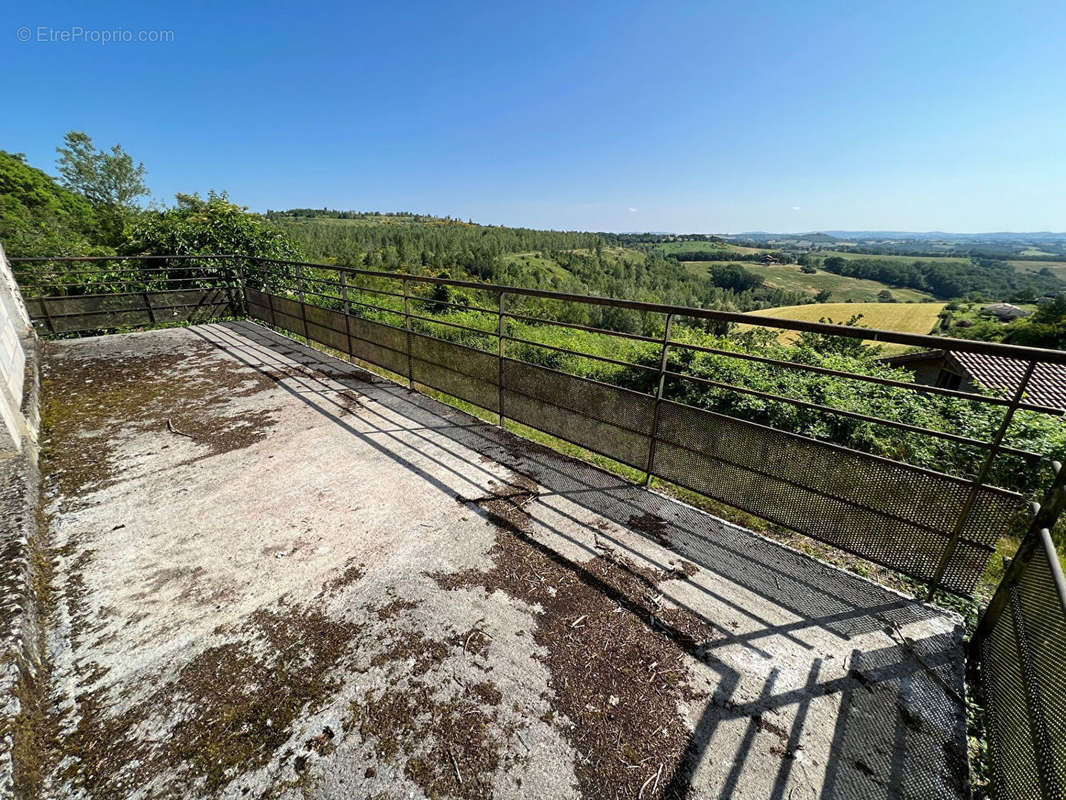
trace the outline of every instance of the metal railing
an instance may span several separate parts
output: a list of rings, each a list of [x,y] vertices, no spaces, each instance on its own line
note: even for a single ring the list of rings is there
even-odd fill
[[[1050,533],[1066,505],[1066,471],[1055,465],[1057,477],[1041,504],[1034,503],[1031,526],[969,642],[969,661],[985,708],[993,787],[997,799],[1058,800],[1066,796],[1066,580]]]
[[[1047,461],[1042,454],[1010,440],[1018,415],[1060,415],[1063,411],[1029,401],[1025,392],[1036,371],[1066,361],[1066,353],[643,302],[301,262],[227,256],[14,260],[32,317],[44,332],[55,334],[247,315],[398,375],[412,387],[423,385],[606,457],[628,467],[714,499],[912,577],[930,588],[972,594],[1000,538],[1024,506],[1023,492],[1003,479],[1036,474]],[[729,339],[694,339],[677,332],[707,323],[754,326],[788,336],[792,333],[978,353],[1025,362],[1022,379],[1004,396],[918,384],[898,372],[868,374],[782,358],[774,348],[734,346]],[[863,392],[905,392],[925,404],[942,403],[985,414],[984,429],[933,427],[887,408],[876,413],[790,390],[793,381],[825,379],[869,387]],[[625,330],[606,314],[630,313],[642,328]],[[744,381],[744,368],[758,370],[761,381]],[[922,448],[935,454],[934,460],[910,457]]]
[[[964,596],[972,592],[1003,534],[1018,528],[1036,475],[1043,467],[1053,480],[1041,503],[1033,503],[1023,542],[969,643],[969,662],[986,709],[995,797],[1061,799],[1066,791],[1066,585],[1050,534],[1066,503],[1066,470],[1013,438],[1022,419],[1059,417],[1063,410],[1032,402],[1026,393],[1036,374],[1066,361],[1064,352],[865,329],[311,263],[225,256],[114,259],[12,259],[32,318],[42,333],[60,336],[174,322],[191,323],[230,317],[253,318],[388,372],[413,387],[429,388],[581,447],[636,470],[726,503],[925,582],[931,595],[939,587]],[[850,371],[782,356],[767,338],[733,342],[745,335],[695,341],[684,333],[703,322],[751,326],[772,331],[975,353],[1022,362],[1021,378],[1002,396],[921,384],[896,371]],[[877,414],[846,407],[843,399],[790,395],[788,378],[854,382],[868,394],[887,393]],[[961,419],[984,412],[985,428],[939,429],[892,411],[902,393],[956,409]],[[757,420],[760,406],[793,408],[807,420],[843,420],[851,429],[772,426]],[[899,450],[890,456],[865,449],[855,432],[888,431]],[[907,444],[934,442],[941,464],[911,464]],[[745,367],[781,377],[775,384],[745,382]],[[639,332],[607,317],[607,311],[635,314]],[[560,331],[574,332],[570,341],[552,337]],[[604,314],[566,314],[575,308]]]

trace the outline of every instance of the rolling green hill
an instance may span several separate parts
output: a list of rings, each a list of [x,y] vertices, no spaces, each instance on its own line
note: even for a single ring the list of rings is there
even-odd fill
[[[1054,275],[1062,280],[1066,280],[1066,261],[1049,261],[1011,260],[1007,262],[1018,272],[1025,274],[1039,273],[1042,269],[1047,269]]]
[[[846,250],[839,251],[817,251],[816,255],[823,257],[837,256],[850,260],[870,260],[885,261],[897,263],[911,263],[915,261],[934,262],[949,264],[970,264],[970,258],[957,256],[922,256],[887,254],[870,254],[858,253]]]
[[[879,293],[887,289],[897,301],[906,302],[910,301],[925,302],[935,300],[930,294],[914,289],[892,287],[877,281],[838,275],[820,270],[813,274],[804,274],[799,266],[788,264],[773,264],[743,263],[742,268],[761,277],[767,286],[793,292],[799,292],[813,296],[824,290],[831,291],[830,301],[877,302]],[[684,262],[687,268],[699,274],[705,274],[715,262]]]
[[[669,255],[681,252],[699,252],[734,253],[749,255],[770,252],[771,248],[761,248],[738,245],[721,241],[673,241],[660,243],[654,246],[656,250],[664,255]]]

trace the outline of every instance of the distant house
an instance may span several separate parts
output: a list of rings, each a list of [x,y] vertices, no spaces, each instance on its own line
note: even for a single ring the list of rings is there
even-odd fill
[[[1029,316],[1031,312],[1024,310],[1017,306],[1007,303],[999,303],[984,307],[980,313],[985,316],[993,316],[1002,322],[1009,322],[1024,317]]]
[[[1024,373],[1026,365],[1022,360],[981,354],[935,350],[881,358],[884,363],[910,370],[914,375],[915,383],[972,392],[980,386],[1006,395],[1015,390]],[[1026,401],[1034,404],[1066,410],[1066,365],[1040,364],[1034,371],[1026,392]]]

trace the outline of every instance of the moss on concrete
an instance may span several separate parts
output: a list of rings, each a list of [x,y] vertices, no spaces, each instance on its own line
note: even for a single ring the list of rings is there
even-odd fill
[[[302,714],[319,708],[340,686],[336,670],[349,657],[360,628],[355,624],[333,620],[316,609],[284,605],[255,612],[243,626],[229,635],[230,641],[208,648],[188,662],[173,679],[121,714],[110,714],[104,695],[91,691],[76,697],[80,717],[76,729],[60,743],[66,763],[62,777],[95,798],[122,797],[165,771],[172,775],[168,782],[171,790],[215,792],[235,777],[265,765],[292,735],[291,724]]]
[[[42,468],[51,487],[59,492],[63,508],[75,506],[83,495],[113,484],[124,467],[114,453],[121,434],[149,430],[190,438],[205,449],[198,459],[246,447],[264,439],[274,417],[269,410],[229,412],[226,407],[232,400],[274,387],[274,381],[227,358],[218,358],[218,349],[207,342],[183,342],[172,350],[121,354],[107,353],[95,356],[80,345],[49,343],[43,378],[42,436]]]

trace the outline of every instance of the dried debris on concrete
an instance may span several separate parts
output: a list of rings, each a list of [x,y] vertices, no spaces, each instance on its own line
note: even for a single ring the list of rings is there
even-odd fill
[[[875,587],[835,576],[846,592],[811,586],[802,612],[763,591],[768,544],[701,516],[705,529],[733,548],[720,559],[698,562],[680,549],[679,507],[646,492],[625,499],[588,485],[570,492],[550,475],[578,476],[572,461],[518,441],[457,412],[249,325],[218,325],[53,344],[47,383],[54,393],[46,438],[55,598],[48,636],[50,712],[38,729],[49,745],[40,783],[49,798],[248,798],[454,797],[651,798],[693,796],[814,797],[824,783],[877,798],[887,767],[875,759],[867,776],[852,755],[857,747],[895,747],[847,704],[903,698],[924,721],[906,742],[934,746],[951,738],[952,717],[933,717],[917,704],[935,685],[872,616],[900,604]],[[915,610],[900,631],[943,680],[954,681],[954,650],[931,643],[949,639],[957,619]],[[847,663],[876,685],[876,693],[858,692]],[[787,579],[804,584],[805,566]]]

